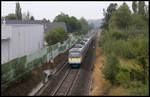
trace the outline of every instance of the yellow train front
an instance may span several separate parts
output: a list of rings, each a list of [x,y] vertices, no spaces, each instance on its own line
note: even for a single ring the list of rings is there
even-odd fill
[[[71,67],[75,68],[80,67],[80,66],[82,63],[82,55],[81,57],[82,54],[77,51],[73,51],[69,52],[69,54],[68,61]]]
[[[69,58],[69,63],[73,69],[74,68],[80,67],[80,66],[82,63],[82,58]]]

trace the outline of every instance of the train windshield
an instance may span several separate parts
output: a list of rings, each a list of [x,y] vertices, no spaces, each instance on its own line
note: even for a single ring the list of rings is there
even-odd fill
[[[88,38],[84,38],[85,41],[88,41]]]
[[[85,45],[85,42],[83,41],[78,42],[83,45]]]
[[[69,58],[78,58],[82,55],[80,53],[69,53]]]
[[[82,45],[80,44],[76,45],[72,48],[82,48]]]

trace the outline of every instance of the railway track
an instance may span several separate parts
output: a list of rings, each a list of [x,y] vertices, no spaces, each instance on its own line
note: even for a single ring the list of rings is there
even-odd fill
[[[86,57],[83,65],[81,65],[80,70],[81,68],[80,76],[79,74],[78,79],[74,85],[71,87],[73,87],[72,91],[67,95],[74,96],[82,96],[80,95],[85,96],[89,96],[91,80],[91,75],[92,71],[91,71],[93,67],[93,61],[95,54],[96,53],[92,51],[95,51],[95,48],[92,47],[96,45],[95,44],[96,40],[94,39],[92,43],[90,48],[89,49],[87,53],[88,53]]]
[[[57,86],[55,90],[54,89],[54,93],[53,91],[51,95],[54,96],[67,96],[69,92],[72,88],[72,86],[75,82],[76,84],[76,81],[80,72],[79,73],[80,69],[69,69],[66,73],[64,77],[61,81]]]
[[[92,51],[96,49],[92,47],[95,46],[95,40],[94,40],[91,45],[88,52],[86,53],[88,53],[86,57],[83,65],[81,65],[81,67],[77,69],[72,69],[66,61],[63,65],[60,65],[58,66],[56,71],[53,74],[50,79],[44,87],[43,87],[34,95],[39,96],[39,95],[46,96],[60,96],[77,95],[89,95],[90,84],[89,77],[90,79],[90,72],[92,68],[93,62],[93,57],[90,57],[94,55]],[[89,89],[87,89],[88,87]]]
[[[69,67],[68,62],[65,62],[64,64],[57,67],[57,69],[51,77],[49,81],[47,83],[46,82],[44,86],[37,91],[34,95],[39,96],[40,95],[47,94],[44,92],[50,92],[48,91],[44,91],[50,88],[51,87],[55,87],[53,85],[57,84],[58,81],[54,81],[57,80],[61,79],[61,75],[62,77],[65,72]]]
[[[59,70],[60,72],[55,73],[56,75],[54,76],[58,78],[57,80],[56,78],[54,82],[54,80],[48,82],[45,86],[46,87],[41,88],[38,92],[39,93],[34,94],[37,96],[42,95],[49,96],[47,95],[54,96],[60,96],[60,95],[64,96],[68,95],[69,91],[72,89],[72,85],[75,84],[77,79],[80,72],[80,69],[73,69],[69,68],[69,64],[67,64],[64,66]],[[66,71],[62,77],[63,78],[59,78],[58,77],[60,74],[61,72],[62,74],[61,70],[65,70]]]

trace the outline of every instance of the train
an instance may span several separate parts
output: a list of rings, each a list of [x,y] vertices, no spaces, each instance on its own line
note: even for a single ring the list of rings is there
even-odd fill
[[[87,53],[93,39],[95,34],[96,33],[93,32],[86,34],[82,39],[69,50],[68,59],[69,65],[73,68],[81,67],[80,66],[82,63],[83,65],[83,60],[85,59],[86,53]]]

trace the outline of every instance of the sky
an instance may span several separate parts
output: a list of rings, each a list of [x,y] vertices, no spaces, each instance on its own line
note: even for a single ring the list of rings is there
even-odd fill
[[[88,20],[91,19],[102,19],[104,17],[103,14],[103,9],[107,9],[110,3],[117,3],[119,7],[121,4],[122,6],[123,1],[92,1],[94,2],[88,1],[84,2],[78,1],[69,1],[71,2],[65,1],[50,1],[52,2],[45,1],[41,2],[43,1],[19,1],[20,5],[22,9],[22,13],[29,11],[31,15],[33,15],[36,20],[40,20],[44,18],[51,20],[49,21],[53,21],[53,20],[56,16],[62,12],[69,15],[70,16],[74,16],[78,19],[82,17],[83,17]],[[1,1],[1,16],[5,16],[9,14],[10,13],[15,13],[16,1]],[[132,10],[132,2],[130,1],[125,1],[128,5],[131,10]],[[148,2],[145,3],[148,4]]]

